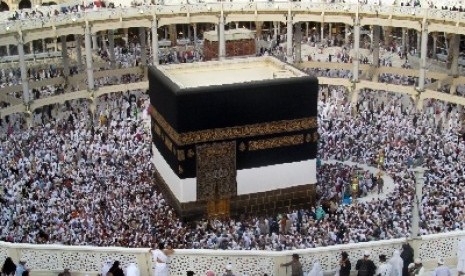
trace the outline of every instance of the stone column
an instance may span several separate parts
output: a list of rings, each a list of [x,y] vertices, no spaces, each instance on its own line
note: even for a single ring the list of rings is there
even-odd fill
[[[332,23],[329,23],[329,27],[328,34],[329,38],[331,38],[332,32]]]
[[[372,43],[373,55],[373,65],[377,67],[379,66],[379,55],[380,51],[379,47],[380,39],[380,26],[373,26],[373,39]]]
[[[458,62],[460,51],[460,35],[456,34],[452,34],[451,41],[449,48],[449,53],[452,57],[451,62],[451,74],[454,78],[458,77],[459,73]]]
[[[147,66],[147,61],[146,42],[146,32],[145,27],[139,27],[139,36],[140,42],[141,60],[141,65],[145,66],[146,64]]]
[[[419,235],[420,210],[422,199],[422,190],[424,182],[424,168],[419,167],[414,169],[415,177],[415,194],[412,211],[412,217],[410,231],[411,229],[410,237],[414,239],[418,237]]]
[[[92,35],[92,48],[95,52],[96,51],[99,49],[98,44],[97,33],[93,34]]]
[[[425,21],[423,24],[423,28],[421,34],[420,41],[421,43],[420,48],[420,68],[419,81],[418,88],[421,92],[422,91],[424,90],[426,74],[426,69],[427,49],[428,35],[427,24]]]
[[[82,36],[79,34],[78,33],[75,37],[76,41],[76,50],[78,70],[82,70],[82,52],[81,48],[82,42]]]
[[[308,40],[309,34],[309,22],[305,22],[306,28],[306,37]]]
[[[17,44],[19,58],[20,68],[21,78],[23,93],[23,103],[27,105],[28,105],[30,101],[29,80],[27,73],[25,57],[24,48],[24,44],[23,39],[21,34],[19,34],[18,39],[18,46]]]
[[[7,56],[10,56],[11,55],[10,50],[10,45],[6,45],[6,48]]]
[[[260,40],[262,39],[262,35],[263,23],[262,21],[255,21],[256,33],[256,37]]]
[[[124,28],[123,30],[124,38],[123,38],[126,42],[127,45],[129,45],[129,39],[128,28]]]
[[[146,45],[150,45],[148,46],[149,52],[149,56],[151,55],[152,51],[151,46],[150,48],[151,42],[151,31],[152,30],[146,32],[147,39],[146,40]],[[147,60],[147,63],[150,64],[150,62],[151,61]]]
[[[159,57],[158,53],[159,51],[158,34],[157,29],[158,31],[158,26],[157,19],[153,17],[151,29],[152,35],[152,61],[153,65],[158,65],[159,63]]]
[[[359,95],[359,90],[355,89],[356,85],[354,84],[350,87],[349,91],[351,91],[352,90],[350,99],[351,99],[352,106],[355,108],[358,101]]]
[[[401,35],[402,41],[402,48],[403,52],[406,52],[407,48],[407,32],[408,32],[407,28],[402,28],[402,37]]]
[[[101,35],[102,48],[105,52],[107,49],[107,44],[105,35],[105,31],[104,33],[102,30]]]
[[[192,37],[191,26],[190,24],[187,24],[187,38],[190,42],[192,39],[191,35]]]
[[[171,43],[171,47],[173,47],[177,45],[177,31],[176,24],[171,24],[173,25],[169,25],[169,34]]]
[[[85,44],[86,60],[87,74],[88,90],[93,92],[94,88],[94,82],[93,69],[92,48],[92,41],[91,43],[92,38],[92,34],[89,26],[85,26]]]
[[[435,32],[432,34],[433,40],[433,59],[437,59],[437,32]]]
[[[193,25],[194,44],[194,48],[196,49],[198,48],[198,44],[197,39],[198,41],[197,34],[197,26],[195,22]]]
[[[66,36],[62,35],[60,39],[61,41],[61,46],[63,65],[63,73],[65,77],[68,77],[70,74],[69,63],[69,59],[67,49]]]
[[[112,69],[113,68],[117,67],[116,66],[115,46],[114,35],[114,30],[108,30],[109,52],[109,56]]]
[[[292,59],[293,51],[293,23],[291,11],[289,9],[287,20],[287,31],[286,35],[287,39],[286,44],[286,55],[288,59]]]
[[[34,53],[33,41],[32,41],[28,43],[29,45],[29,53],[32,54]]]
[[[392,27],[388,26],[384,26],[384,38],[386,47],[389,47],[392,43]]]
[[[321,41],[325,40],[324,39],[324,23],[323,22],[319,23],[321,24],[320,31]]]
[[[279,23],[275,21],[273,23],[273,40],[276,41],[277,41],[278,35],[279,35],[278,30],[278,26],[277,26]]]
[[[298,63],[302,62],[301,52],[302,34],[302,25],[300,22],[296,24],[295,44],[295,60],[294,62]]]
[[[218,53],[219,60],[224,60],[226,56],[226,50],[225,31],[224,16],[222,12],[221,11],[220,19],[219,17],[218,31],[219,36],[218,37],[219,52]]]
[[[345,44],[349,44],[350,42],[350,28],[348,24],[345,24]]]
[[[359,80],[359,58],[360,38],[360,26],[358,20],[356,18],[356,22],[353,28],[354,30],[354,34],[353,32],[354,38],[354,44],[353,48],[355,53],[353,57],[352,64],[353,62],[353,73],[352,71],[353,77],[353,82],[358,82]]]
[[[421,49],[421,44],[422,36],[422,32],[418,31],[417,32],[417,45],[416,47],[417,53],[419,56]]]

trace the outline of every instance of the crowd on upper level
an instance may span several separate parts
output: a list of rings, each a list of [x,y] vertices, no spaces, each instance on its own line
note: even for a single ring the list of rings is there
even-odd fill
[[[101,9],[112,9],[123,5],[128,6],[127,2],[117,1],[113,1],[106,3],[106,1],[96,1],[77,5],[63,5],[47,7],[38,7],[14,11],[9,17],[10,20],[23,20],[41,18],[49,18],[58,16],[64,14],[74,14],[84,12],[88,12],[97,11]],[[394,5],[403,6],[421,7],[421,0],[404,0],[400,1],[392,0],[293,0],[290,2],[331,3],[343,3],[367,5],[396,6]],[[157,5],[173,5],[198,4],[202,5],[207,3],[230,2],[240,2],[244,3],[263,2],[289,2],[289,0],[204,0],[171,0],[167,1],[163,0],[156,0],[153,2]],[[464,8],[461,2],[457,1],[449,2],[444,1],[440,2],[430,1],[426,1],[426,8],[432,8],[453,11],[463,12]],[[130,6],[148,6],[147,1],[141,0],[134,0],[130,2]]]

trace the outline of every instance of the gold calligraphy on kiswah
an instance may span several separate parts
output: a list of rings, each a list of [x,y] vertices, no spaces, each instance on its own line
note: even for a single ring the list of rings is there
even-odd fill
[[[206,142],[219,141],[227,139],[232,139],[252,137],[262,135],[266,135],[308,130],[317,127],[317,121],[316,117],[310,117],[291,120],[285,120],[239,126],[223,128],[209,129],[183,133],[178,133],[164,118],[152,105],[149,109],[149,111],[152,117],[166,133],[177,146]]]
[[[262,150],[281,147],[300,145],[304,143],[304,137],[303,133],[298,135],[294,135],[288,136],[277,137],[266,139],[262,139],[248,142],[248,150],[251,151]]]

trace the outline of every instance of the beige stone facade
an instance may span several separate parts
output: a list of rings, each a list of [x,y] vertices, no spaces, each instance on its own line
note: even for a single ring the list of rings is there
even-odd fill
[[[3,11],[15,11],[21,9],[26,9],[33,8],[37,6],[41,6],[41,5],[50,3],[57,4],[61,4],[67,1],[65,0],[1,0],[0,3],[0,12]]]

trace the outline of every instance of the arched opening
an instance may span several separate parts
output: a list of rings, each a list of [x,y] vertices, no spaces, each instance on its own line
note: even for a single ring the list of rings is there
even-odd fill
[[[18,6],[19,9],[30,9],[32,7],[31,2],[30,0],[21,0]]]
[[[2,1],[0,4],[0,12],[9,11],[9,7],[8,4]]]
[[[42,3],[42,6],[50,6],[57,5],[57,3],[53,1],[50,2]]]

